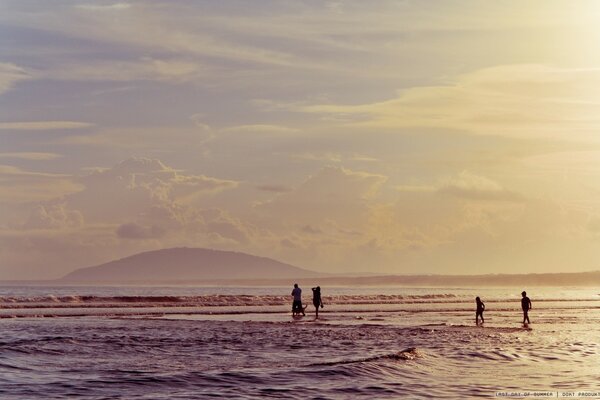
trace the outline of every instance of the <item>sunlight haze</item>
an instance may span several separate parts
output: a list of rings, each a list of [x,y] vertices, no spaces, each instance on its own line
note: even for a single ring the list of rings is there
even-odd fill
[[[600,3],[595,1],[251,1],[4,1],[0,2],[0,279],[54,279],[79,268],[103,263],[145,251],[176,247],[195,247],[244,252],[324,273],[441,274],[537,273],[600,271]]]

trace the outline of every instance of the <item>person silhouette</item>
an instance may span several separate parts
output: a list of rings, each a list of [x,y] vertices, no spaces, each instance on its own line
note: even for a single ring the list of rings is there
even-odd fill
[[[320,285],[316,287],[312,288],[313,298],[313,305],[315,306],[316,318],[317,319],[318,319],[319,307],[323,308],[323,305],[321,297],[321,292]]]
[[[530,322],[528,314],[528,312],[532,307],[531,301],[527,295],[526,291],[524,291],[520,294],[522,294],[521,304],[523,313],[523,324],[529,324]]]
[[[305,315],[302,305],[301,297],[302,291],[299,287],[297,283],[294,283],[294,288],[291,293],[293,297],[292,310],[292,314],[293,316],[298,315],[301,313],[303,314],[301,315]]]
[[[479,317],[481,318],[481,322],[483,325],[484,321],[483,312],[485,309],[485,304],[481,301],[480,297],[476,297],[476,325],[479,325]]]

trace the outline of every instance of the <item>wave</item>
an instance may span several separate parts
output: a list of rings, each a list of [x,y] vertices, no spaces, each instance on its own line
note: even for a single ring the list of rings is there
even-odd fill
[[[399,361],[407,361],[414,360],[419,358],[423,358],[424,354],[421,351],[414,347],[410,347],[399,352],[363,358],[350,360],[345,360],[311,364],[310,366],[329,366],[350,364],[363,363],[382,361],[388,360]]]
[[[0,308],[54,307],[71,306],[83,307],[90,306],[130,307],[141,306],[147,307],[158,306],[164,307],[175,306],[179,307],[186,306],[209,306],[213,307],[224,306],[273,306],[286,305],[290,303],[290,296],[278,295],[210,295],[188,296],[120,296],[71,295],[65,296],[46,295],[46,296],[23,297],[13,296],[0,296]],[[456,299],[456,294],[427,294],[425,295],[344,295],[324,296],[323,301],[328,304],[396,304],[420,302],[428,302],[435,299]]]
[[[25,297],[13,296],[0,296],[0,310],[5,309],[84,308],[146,308],[223,307],[247,307],[290,306],[291,297],[284,295],[216,295],[177,296],[167,295],[148,296],[116,296],[74,295],[62,296],[50,295]],[[345,306],[350,307],[354,312],[356,306],[371,306],[381,305],[385,308],[380,311],[391,311],[389,307],[402,306],[437,304],[431,311],[465,311],[473,302],[472,298],[449,293],[444,294],[396,295],[338,295],[324,296],[323,301],[326,306],[334,305],[338,309]],[[574,299],[550,299],[536,299],[536,303],[548,303],[553,302],[562,303],[587,302],[599,303],[600,298]],[[512,310],[512,306],[508,307],[497,303],[514,304],[515,299],[490,299],[485,302],[491,304],[497,304],[494,311]],[[405,311],[410,312],[415,310],[399,308],[395,311]],[[304,304],[310,304],[312,299],[306,298]],[[421,309],[417,311],[427,311],[427,309]]]

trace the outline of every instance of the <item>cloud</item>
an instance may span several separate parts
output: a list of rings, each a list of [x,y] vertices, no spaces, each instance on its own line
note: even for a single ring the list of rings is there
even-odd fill
[[[9,152],[5,153],[0,153],[0,159],[4,158],[15,159],[31,160],[36,161],[41,161],[52,160],[57,159],[63,157],[62,155],[54,153],[42,152]]]
[[[18,82],[32,78],[32,75],[25,69],[14,64],[8,63],[4,63],[0,62],[0,94],[8,91]]]
[[[204,127],[185,127],[181,129],[167,129],[160,127],[103,128],[97,129],[93,133],[84,135],[80,134],[67,136],[56,140],[55,143],[59,145],[65,145],[99,147],[103,147],[113,149],[117,146],[121,149],[149,152],[174,152],[193,149],[200,149],[213,137],[213,133],[209,126]],[[168,141],[164,140],[168,132]]]
[[[373,157],[357,153],[344,154],[340,153],[330,152],[308,152],[310,153],[292,154],[291,158],[295,159],[314,161],[324,161],[328,163],[356,162],[366,162],[370,163],[379,161],[378,159]]]
[[[389,129],[424,127],[464,131],[485,135],[502,135],[526,138],[538,138],[543,137],[593,139],[600,124],[600,117],[596,117],[600,108],[595,88],[600,82],[600,69],[567,69],[534,64],[496,66],[478,70],[461,76],[453,82],[443,85],[408,88],[399,92],[396,98],[380,102],[355,105],[323,104],[296,106],[297,111],[334,118],[345,127]]]
[[[0,130],[31,130],[35,131],[40,130],[54,130],[79,129],[92,127],[95,125],[87,122],[69,121],[30,121],[26,122],[0,122]]]
[[[24,170],[17,167],[5,165],[0,165],[0,201],[11,203],[24,203],[41,201],[54,199],[63,197],[69,194],[77,192],[84,188],[69,175],[37,172]]]
[[[283,193],[288,192],[292,190],[293,189],[289,187],[284,185],[270,184],[263,184],[265,185],[260,185],[256,186],[257,189],[261,191],[277,193]]]
[[[116,231],[118,237],[126,239],[142,239],[159,238],[165,235],[165,230],[159,226],[153,225],[149,227],[142,226],[136,223],[127,223],[119,226]]]
[[[594,234],[600,234],[600,217],[598,216],[592,216],[586,226],[588,230]]]
[[[270,134],[290,134],[299,132],[299,130],[294,128],[289,127],[280,125],[260,124],[255,124],[251,125],[242,125],[223,128],[220,132],[229,133],[247,133]]]
[[[66,255],[112,258],[151,248],[184,245],[225,247],[294,260],[300,265],[328,268],[436,268],[463,272],[462,263],[485,266],[484,250],[511,255],[524,243],[541,242],[550,229],[567,243],[569,235],[590,239],[587,216],[598,214],[598,153],[547,154],[562,148],[594,150],[583,140],[598,141],[598,59],[594,34],[597,14],[589,13],[581,30],[579,18],[563,18],[584,14],[589,4],[568,11],[569,5],[531,5],[515,8],[489,3],[469,3],[467,14],[457,3],[387,2],[374,6],[360,2],[338,2],[331,7],[311,2],[258,2],[251,7],[213,2],[124,2],[66,1],[44,8],[13,0],[0,15],[13,44],[3,58],[19,64],[0,64],[0,92],[7,92],[1,135],[6,145],[0,160],[19,166],[0,169],[2,202],[0,229],[21,228],[22,246],[13,246],[28,257],[35,245],[52,255],[54,245]],[[90,172],[81,167],[107,166],[134,153],[177,162],[188,170],[177,170],[159,162],[130,162]],[[35,170],[56,155],[65,154],[65,158],[45,165],[66,174],[41,174]],[[50,130],[50,138],[32,134],[45,129],[70,129],[68,137]],[[585,211],[586,218],[561,218],[575,209]],[[522,259],[538,265],[524,248]],[[556,207],[543,207],[543,199],[552,199]],[[493,42],[503,51],[489,51]],[[61,259],[49,257],[61,269]]]
[[[298,245],[291,240],[287,238],[280,240],[280,242],[281,246],[287,248],[295,249],[298,248]]]
[[[82,10],[97,11],[111,11],[126,10],[132,7],[132,5],[128,3],[115,3],[113,4],[104,5],[92,4],[79,4],[75,5],[75,7]]]
[[[229,215],[226,211],[219,209],[208,209],[200,211],[205,221],[207,230],[209,234],[216,235],[220,238],[224,238],[235,243],[244,244],[248,242],[258,234],[258,230],[250,225],[245,224],[240,220]]]
[[[400,192],[434,192],[438,190],[435,186],[431,185],[399,185],[395,187],[395,189]]]
[[[77,228],[82,227],[84,222],[83,216],[79,211],[73,210],[69,210],[63,202],[62,204],[42,205],[36,206],[22,227],[25,229],[54,229]]]
[[[7,200],[14,200],[10,209],[3,207],[1,211],[12,219],[3,218],[0,228],[0,256],[20,271],[23,276],[48,277],[69,269],[107,261],[146,250],[180,246],[205,247],[242,250],[246,248],[251,252],[258,238],[271,243],[275,238],[265,229],[260,229],[218,207],[204,206],[203,199],[237,187],[237,182],[186,173],[170,168],[158,160],[146,158],[130,158],[110,168],[97,169],[81,177],[73,177],[66,175],[33,173],[9,166],[0,166],[0,199],[6,207]],[[77,193],[61,192],[56,184],[64,180],[76,185]],[[53,189],[57,191],[35,197],[29,192]],[[48,263],[57,264],[52,270],[45,271],[42,267]],[[8,197],[9,189],[17,193],[14,199]],[[38,203],[34,205],[25,204],[25,199]],[[9,179],[18,180],[19,185],[13,184]],[[59,261],[68,253],[68,260]],[[18,210],[15,218],[10,214]],[[9,272],[0,270],[0,274]]]
[[[366,199],[375,195],[383,183],[387,181],[387,177],[383,175],[360,171],[354,171],[339,167],[330,166],[324,168],[317,174],[305,181],[298,189],[295,193],[295,195],[310,197],[318,194],[318,198],[333,202],[339,200]]]
[[[450,180],[437,189],[437,193],[445,194],[471,200],[494,201],[522,201],[523,197],[519,194],[515,192],[507,190],[493,180],[464,171],[455,179]]]
[[[0,274],[8,279],[55,279],[60,277],[73,269],[93,265],[112,260],[115,255],[126,256],[134,253],[135,249],[131,247],[132,241],[117,241],[114,236],[114,228],[109,226],[94,226],[86,225],[78,228],[58,227],[43,229],[24,229],[14,230],[0,229],[0,256],[3,262],[0,266]]]
[[[71,196],[67,200],[72,207],[84,211],[85,216],[93,221],[101,221],[109,217],[116,221],[129,219],[155,206],[175,204],[191,204],[205,196],[209,196],[225,190],[237,187],[237,182],[229,180],[223,180],[202,175],[185,175],[166,166],[158,160],[145,158],[130,158],[109,169],[90,173],[79,180],[85,189]]]
[[[92,81],[107,81],[120,82],[143,81],[160,81],[176,83],[191,82],[197,81],[204,75],[205,67],[197,61],[182,59],[160,59],[143,57],[137,60],[118,60],[95,62],[91,64],[86,63],[74,64],[62,64],[58,69],[46,69],[43,75],[46,78],[57,80]]]
[[[310,177],[292,191],[278,195],[270,201],[257,205],[256,210],[266,217],[273,219],[272,224],[282,224],[309,225],[318,226],[327,220],[337,221],[341,226],[352,226],[365,217],[370,202],[377,194],[380,188],[387,180],[387,176],[360,171],[354,171],[339,167],[328,166],[323,168],[316,174]]]
[[[295,159],[315,161],[325,161],[331,163],[341,163],[343,158],[341,154],[337,153],[325,152],[327,153],[311,153],[293,154],[291,157]]]
[[[301,228],[301,230],[302,232],[312,234],[320,234],[324,232],[319,228],[316,228],[309,225],[306,225]]]
[[[131,7],[115,5],[109,6],[85,5],[81,7],[61,8],[55,13],[46,13],[43,22],[45,29],[113,45],[126,46],[139,52],[165,53],[232,62],[280,66],[296,68],[324,68],[317,63],[312,63],[287,51],[274,49],[244,39],[244,35],[259,36],[259,32],[250,31],[240,32],[231,32],[232,21],[236,20],[240,22],[247,19],[244,15],[238,16],[229,13],[222,18],[209,15],[210,7],[190,7],[183,5],[172,6],[167,9],[159,5],[148,3],[137,3]],[[33,15],[22,17],[22,24],[41,23]],[[71,16],[70,24],[64,24],[65,15]],[[114,13],[118,13],[119,18],[115,18]]]
[[[363,249],[366,253],[378,252],[383,255],[400,258],[408,257],[397,252],[415,252],[422,255],[446,251],[441,249],[452,248],[466,242],[484,241],[493,242],[496,238],[516,228],[531,200],[516,192],[508,190],[494,179],[464,171],[455,176],[443,179],[433,183],[395,186],[396,192],[395,199],[391,201],[387,198],[372,204],[368,221],[363,227],[364,237],[370,239]],[[556,209],[548,212],[553,214]]]

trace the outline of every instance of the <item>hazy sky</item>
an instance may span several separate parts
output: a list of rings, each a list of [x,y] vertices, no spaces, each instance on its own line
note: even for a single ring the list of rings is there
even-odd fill
[[[57,278],[72,270],[144,251],[176,246],[205,247],[248,252],[320,271],[407,273],[496,273],[600,270],[600,2],[594,1],[204,1],[55,1],[1,0],[0,5],[0,279]]]

